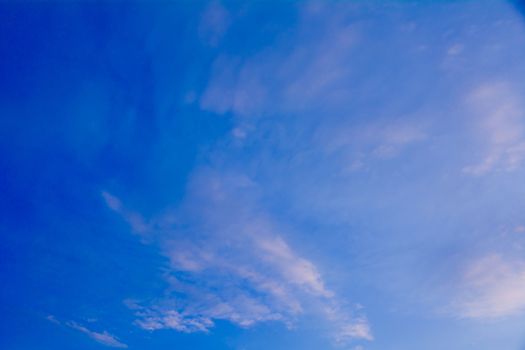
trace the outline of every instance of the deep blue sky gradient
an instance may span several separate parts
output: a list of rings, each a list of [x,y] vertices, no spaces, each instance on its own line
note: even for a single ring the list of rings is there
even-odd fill
[[[131,349],[477,349],[525,350],[525,182],[525,23],[518,7],[506,1],[414,2],[187,2],[11,2],[0,3],[0,348],[8,350],[37,349],[99,349],[113,344],[96,336],[105,333]],[[211,320],[208,330],[185,332],[167,324],[166,318],[173,310],[192,320]],[[140,323],[152,315],[166,322],[153,331]],[[206,313],[220,306],[214,296],[233,308],[228,312]],[[362,334],[354,330],[356,323],[370,328]],[[281,303],[300,303],[302,312]],[[284,288],[286,296],[276,293],[274,283]]]

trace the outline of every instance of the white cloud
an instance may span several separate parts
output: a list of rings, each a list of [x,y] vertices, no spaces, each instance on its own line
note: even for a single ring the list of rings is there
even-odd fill
[[[142,328],[151,331],[161,329],[173,329],[181,332],[188,333],[196,332],[200,331],[207,332],[209,328],[213,326],[213,322],[210,318],[201,316],[197,317],[189,317],[181,314],[175,310],[164,310],[156,312],[145,308],[144,311],[136,313],[142,317],[136,321],[136,324]]]
[[[49,321],[56,324],[60,324],[60,323],[56,318],[54,315],[49,315],[45,318]]]
[[[342,345],[347,344],[352,340],[357,339],[372,341],[374,339],[372,333],[370,325],[366,317],[362,315],[358,316],[355,315],[346,308],[341,307],[341,304],[334,300],[331,305],[325,306],[324,310],[323,310],[326,316],[332,323],[332,337],[336,344]],[[359,305],[355,307],[355,311],[357,311],[362,307]]]
[[[299,285],[305,288],[310,292],[317,295],[328,297],[334,296],[332,292],[326,289],[319,273],[314,265],[309,261],[303,258],[296,256],[291,250],[286,242],[280,236],[274,237],[265,237],[261,239],[257,239],[257,245],[261,254],[262,260],[268,261],[277,266],[283,277],[291,283]]]
[[[122,342],[115,336],[111,334],[106,331],[99,332],[93,331],[73,321],[63,322],[65,323],[60,322],[54,315],[49,315],[45,318],[49,321],[58,325],[64,325],[85,334],[97,342],[106,346],[120,348],[129,348],[126,344]]]
[[[511,171],[520,167],[525,159],[525,109],[522,100],[510,84],[502,82],[481,85],[469,95],[468,104],[477,117],[474,121],[476,132],[481,141],[481,149],[483,153],[483,159],[479,162],[464,168],[464,172],[475,175],[482,175],[492,171]]]
[[[492,254],[480,258],[469,263],[463,273],[460,284],[459,295],[452,305],[454,312],[461,317],[465,318],[480,319],[486,319],[499,318],[514,315],[525,311],[525,261],[514,259],[506,259],[502,256],[497,254]]]
[[[133,229],[137,233],[142,234],[146,234],[150,229],[144,222],[143,218],[137,213],[130,211],[126,210],[119,199],[106,191],[101,192],[103,198],[105,201],[107,206],[114,211],[122,215],[122,216]]]
[[[127,348],[128,346],[117,339],[116,337],[105,331],[101,332],[97,332],[90,330],[85,327],[74,322],[68,322],[65,324],[69,327],[79,331],[87,335],[93,339],[101,344],[111,347],[122,348]]]
[[[191,285],[185,285],[186,293],[180,293],[185,296],[179,300],[173,299],[167,299],[159,304],[135,308],[137,319],[136,324],[143,329],[152,331],[160,329],[173,329],[185,333],[206,332],[213,327],[215,320],[224,320],[229,321],[241,327],[249,327],[259,322],[278,320],[282,320],[283,316],[270,310],[269,306],[239,290],[230,295],[220,291],[216,293],[195,288]],[[188,289],[193,289],[195,294],[188,293]],[[214,288],[221,288],[217,284]]]
[[[357,338],[371,340],[370,330],[363,318],[350,318],[351,310],[341,307],[333,309],[329,315],[325,311],[327,307],[342,303],[335,293],[326,287],[319,269],[313,262],[299,255],[284,238],[287,233],[276,221],[268,216],[256,203],[258,186],[246,176],[221,174],[203,169],[195,174],[188,190],[188,197],[181,207],[163,214],[151,220],[147,226],[155,231],[154,236],[170,264],[165,276],[169,286],[164,297],[154,302],[143,301],[129,304],[137,316],[136,325],[150,331],[167,328],[183,332],[209,331],[216,320],[227,320],[241,327],[249,327],[260,322],[279,321],[289,327],[300,314],[320,317],[340,330],[334,337],[338,342]],[[116,211],[127,219],[126,211],[119,206]]]
[[[373,337],[372,337],[369,323],[364,319],[358,319],[356,322],[347,324],[340,329],[338,333],[338,341],[340,342],[344,341],[349,338],[354,339],[358,339],[373,340]]]

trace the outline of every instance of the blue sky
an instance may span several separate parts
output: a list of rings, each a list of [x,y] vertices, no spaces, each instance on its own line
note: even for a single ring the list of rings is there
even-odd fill
[[[50,2],[3,2],[0,6],[0,210],[0,348],[8,350],[31,349],[286,349],[413,350],[426,349],[525,350],[525,41],[525,16],[520,2],[488,1],[372,1]]]

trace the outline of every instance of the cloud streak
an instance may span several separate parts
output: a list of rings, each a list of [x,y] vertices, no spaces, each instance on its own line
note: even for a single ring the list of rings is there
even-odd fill
[[[101,344],[109,347],[120,348],[128,348],[128,345],[122,342],[115,336],[106,331],[98,332],[91,330],[80,324],[76,322],[72,321],[62,322],[56,319],[56,316],[50,315],[45,318],[51,322],[60,325],[64,325],[70,328],[80,332],[86,335],[97,342]]]
[[[336,10],[319,3],[310,3],[299,8],[299,23],[293,31],[293,39],[288,41],[279,41],[270,48],[263,50],[252,56],[243,59],[229,55],[221,55],[215,61],[209,82],[200,99],[200,105],[202,109],[219,113],[232,112],[239,116],[249,118],[259,117],[283,113],[288,114],[311,109],[319,110],[320,105],[342,107],[355,90],[348,88],[348,81],[352,74],[348,64],[352,57],[358,32],[355,26],[347,22],[347,17],[351,12],[351,7],[335,4]],[[310,30],[313,25],[318,29],[316,35],[312,35]]]
[[[128,346],[120,341],[115,336],[111,334],[106,331],[100,332],[96,332],[89,329],[75,322],[66,322],[67,326],[78,331],[85,334],[97,342],[104,345],[109,347],[122,348],[128,348]]]
[[[462,318],[479,319],[493,319],[506,317],[518,314],[525,310],[525,262],[518,259],[507,259],[498,254],[490,254],[470,262],[463,271],[459,289],[459,295],[453,304],[453,308],[456,314]]]
[[[213,47],[217,46],[229,27],[231,20],[231,16],[227,9],[218,1],[212,1],[207,7],[201,17],[198,30],[199,35],[204,42]]]
[[[464,172],[474,175],[482,175],[494,171],[513,171],[520,167],[525,159],[525,109],[519,97],[512,85],[502,82],[484,84],[476,89],[469,95],[468,104],[476,115],[475,125],[480,138],[484,140],[481,147],[485,154],[481,162],[465,167]]]
[[[434,23],[428,16],[417,21],[381,16],[380,25],[373,16],[358,17],[355,5],[310,3],[299,6],[296,26],[267,46],[243,56],[221,50],[211,66],[209,79],[202,90],[191,97],[202,110],[231,118],[231,130],[210,152],[208,162],[194,169],[183,201],[149,219],[124,207],[115,195],[103,194],[107,205],[122,216],[147,244],[156,244],[169,261],[164,277],[168,287],[164,296],[154,300],[141,300],[129,303],[139,327],[151,331],[166,328],[188,333],[209,331],[219,319],[246,328],[262,322],[280,322],[291,328],[301,317],[311,316],[333,327],[332,338],[338,344],[351,339],[374,340],[366,315],[327,285],[326,262],[308,258],[299,240],[308,236],[291,222],[298,218],[322,227],[322,236],[331,238],[333,226],[345,232],[345,239],[352,235],[355,223],[375,221],[365,228],[379,233],[377,239],[360,232],[351,237],[356,247],[376,258],[365,258],[365,265],[384,266],[384,277],[399,272],[398,284],[434,299],[432,288],[409,286],[414,263],[423,240],[430,246],[422,255],[433,253],[444,240],[457,241],[454,232],[465,230],[467,220],[458,218],[457,212],[469,212],[471,199],[460,190],[463,173],[478,176],[498,171],[511,172],[520,168],[525,158],[523,108],[517,88],[510,81],[482,83],[459,68],[463,59],[472,58],[472,47],[459,35],[444,38],[426,29],[428,23],[440,29],[455,23]],[[520,276],[518,267],[491,277],[514,291],[506,296],[483,281],[487,277],[469,272],[441,305],[450,305],[450,295],[456,295],[452,315],[471,319],[497,317],[520,312],[520,286],[510,282]],[[232,15],[215,2],[201,18],[208,33],[202,37],[212,47],[221,41]],[[443,232],[437,232],[435,218],[453,221]],[[461,70],[461,79],[446,77],[453,69]],[[366,11],[381,13],[386,8],[376,4]],[[380,37],[386,45],[369,46]],[[384,286],[383,278],[365,276]],[[352,257],[338,256],[352,265]],[[287,208],[275,211],[272,205]],[[441,12],[451,8],[438,6]],[[451,267],[447,275],[457,272]]]
[[[128,305],[137,315],[136,325],[146,330],[173,329],[182,332],[207,332],[217,320],[227,320],[241,327],[249,327],[261,322],[280,321],[290,328],[300,315],[309,315],[323,320],[337,329],[334,339],[341,343],[353,339],[372,339],[370,328],[364,317],[358,317],[362,312],[354,308],[343,308],[345,303],[332,291],[326,287],[318,267],[311,261],[301,256],[291,248],[284,238],[287,233],[275,220],[259,208],[256,201],[257,184],[243,176],[233,174],[227,175],[204,169],[195,174],[188,190],[188,197],[180,208],[170,210],[150,221],[148,231],[154,231],[155,241],[169,260],[169,267],[165,274],[165,279],[168,283],[167,296],[153,303],[146,301],[128,301]],[[128,211],[114,205],[113,209],[121,215]],[[102,194],[106,198],[117,198],[106,194]]]

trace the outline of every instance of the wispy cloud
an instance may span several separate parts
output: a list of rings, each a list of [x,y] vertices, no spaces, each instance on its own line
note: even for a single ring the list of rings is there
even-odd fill
[[[363,50],[369,50],[361,39],[368,29],[364,23],[357,20],[348,20],[355,15],[355,7],[346,3],[338,3],[331,6],[316,1],[299,5],[297,22],[288,35],[277,38],[273,44],[247,56],[240,56],[224,54],[218,56],[213,64],[208,82],[199,99],[200,108],[219,114],[231,113],[236,123],[230,132],[238,145],[265,142],[263,149],[274,146],[278,151],[285,149],[287,155],[297,155],[297,159],[323,165],[319,169],[337,168],[339,173],[347,173],[365,169],[374,161],[394,158],[413,145],[428,139],[427,116],[420,116],[417,107],[412,110],[400,109],[396,97],[376,103],[377,91],[383,91],[388,81],[379,73],[384,67],[373,69],[369,64],[358,59]],[[402,100],[419,94],[420,86],[404,83],[401,79],[399,91],[407,91]],[[398,92],[391,88],[393,96]],[[310,30],[315,27],[315,34]],[[372,73],[364,75],[364,71]],[[378,54],[374,51],[368,54]]]
[[[147,218],[123,206],[117,197],[108,193],[103,194],[108,206],[121,215],[137,233],[148,237],[148,243],[157,244],[170,263],[164,275],[169,287],[160,298],[127,303],[137,316],[136,325],[148,330],[172,329],[182,332],[207,332],[217,320],[226,320],[244,328],[262,322],[275,321],[290,326],[302,315],[316,317],[331,325],[333,340],[343,343],[348,339],[373,340],[371,328],[363,312],[347,303],[327,282],[323,261],[310,258],[301,247],[295,227],[268,209],[277,198],[292,212],[320,225],[335,223],[347,229],[350,221],[370,221],[369,212],[385,221],[378,231],[407,229],[404,215],[423,204],[430,213],[443,210],[425,203],[441,196],[421,185],[421,173],[438,183],[451,181],[447,166],[441,167],[423,153],[433,147],[431,154],[447,159],[453,145],[465,136],[463,130],[453,130],[457,118],[464,122],[465,115],[455,115],[455,99],[446,91],[457,84],[457,80],[443,78],[441,68],[429,68],[435,46],[458,61],[469,53],[457,40],[442,42],[436,37],[424,38],[414,22],[399,23],[398,17],[385,29],[393,32],[371,31],[369,17],[362,21],[355,17],[355,7],[346,3],[327,5],[318,1],[300,5],[296,25],[270,45],[243,56],[224,52],[218,54],[210,71],[211,75],[200,94],[192,95],[202,110],[234,117],[228,140],[213,149],[214,165],[194,169],[183,201],[155,217]],[[522,164],[524,135],[521,103],[511,84],[486,84],[470,94],[467,102],[470,114],[476,114],[466,129],[474,130],[479,141],[472,164],[464,168],[465,173],[480,175],[495,170],[515,170]],[[229,24],[230,15],[219,3],[213,3],[203,17],[204,35],[215,46]],[[454,313],[475,318],[473,303],[490,300],[484,289],[465,277],[461,290],[466,293],[457,300]],[[421,232],[396,232],[375,241],[376,247],[409,245],[423,235],[432,239],[433,231],[421,223]],[[387,34],[389,46],[370,47],[369,42]],[[414,262],[414,253],[403,251],[397,259]],[[365,169],[373,173],[374,181],[364,180]],[[373,264],[391,265],[380,257]],[[441,106],[452,115],[450,119],[440,111]],[[479,299],[466,297],[468,293],[478,293]],[[467,83],[462,81],[456,89],[462,91]],[[418,40],[427,40],[424,51]],[[384,55],[392,55],[392,60],[383,60]],[[428,87],[428,92],[421,93],[421,86]],[[414,153],[420,163],[411,162]],[[409,219],[416,227],[419,219]]]
[[[50,315],[45,318],[49,321],[56,324],[63,325],[78,331],[85,334],[97,342],[101,344],[109,347],[122,348],[128,348],[128,345],[122,342],[115,336],[107,332],[108,331],[97,332],[89,329],[84,326],[73,321],[62,322],[57,319],[54,315]]]
[[[358,339],[371,341],[374,339],[370,325],[366,317],[362,315],[357,316],[347,312],[349,310],[343,311],[337,303],[335,303],[323,309],[327,318],[332,321],[335,327],[332,331],[332,336],[336,344],[342,345],[347,344],[349,339]]]
[[[213,47],[218,45],[220,41],[226,32],[230,24],[230,18],[231,16],[228,10],[218,1],[212,1],[207,7],[203,14],[202,14],[198,30],[200,37],[208,44]]]
[[[358,319],[356,322],[344,325],[337,334],[337,342],[343,342],[349,338],[361,339],[370,340],[374,340],[371,334],[370,325],[366,319]]]
[[[120,213],[126,221],[132,228],[134,232],[144,235],[148,232],[149,228],[144,221],[141,215],[132,211],[127,210],[122,204],[120,200],[116,197],[105,191],[103,191],[102,196],[106,203],[109,208],[116,212]]]
[[[352,93],[347,84],[352,74],[348,62],[353,52],[358,31],[355,26],[347,22],[347,17],[351,10],[351,6],[335,5],[336,9],[318,4],[309,3],[299,8],[300,18],[291,40],[279,41],[272,47],[245,58],[223,55],[217,58],[213,68],[211,79],[200,100],[200,104],[203,109],[219,113],[232,112],[238,115],[251,118],[266,115],[273,115],[284,112],[293,113],[311,108],[318,109],[321,105],[330,106],[336,104],[339,108]],[[312,36],[311,27],[316,26],[316,35]]]
[[[255,202],[257,186],[253,181],[243,176],[233,174],[227,175],[207,170],[202,170],[195,175],[188,191],[188,197],[183,206],[152,219],[150,225],[155,231],[156,241],[171,264],[164,277],[169,285],[165,299],[151,303],[147,301],[127,302],[138,317],[136,325],[148,330],[168,328],[183,332],[206,331],[212,327],[215,320],[227,320],[241,327],[248,327],[263,321],[279,321],[290,327],[296,318],[304,314],[324,319],[338,329],[334,337],[339,343],[353,339],[372,339],[370,328],[364,317],[358,317],[362,312],[354,308],[342,308],[343,302],[334,292],[327,288],[318,267],[311,261],[299,255],[284,238],[288,233]],[[120,214],[127,212],[117,208]]]
[[[459,288],[459,295],[454,302],[452,306],[454,312],[460,317],[476,319],[491,319],[509,316],[525,311],[525,261],[518,259],[514,259],[506,258],[498,254],[490,254],[468,263],[462,275]]]
[[[100,332],[96,332],[89,329],[75,322],[67,322],[66,325],[87,335],[94,340],[102,344],[110,347],[123,348],[127,348],[128,346],[120,341],[113,335],[106,331]]]
[[[373,160],[383,160],[397,157],[406,149],[425,141],[428,137],[427,126],[421,121],[412,120],[406,118],[402,120],[388,120],[360,123],[325,123],[316,130],[313,143],[317,149],[322,150],[323,155],[319,158],[319,163],[329,155],[331,163],[338,163],[342,173],[365,169]]]
[[[47,318],[46,319],[50,322],[57,324],[60,324],[60,320],[59,322],[54,315],[49,315],[45,317]]]
[[[468,104],[477,117],[472,122],[480,140],[479,144],[483,155],[481,161],[464,168],[464,172],[475,175],[482,175],[492,171],[511,171],[520,167],[525,159],[525,108],[522,101],[511,84],[502,82],[484,84],[476,89],[469,95]]]

